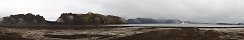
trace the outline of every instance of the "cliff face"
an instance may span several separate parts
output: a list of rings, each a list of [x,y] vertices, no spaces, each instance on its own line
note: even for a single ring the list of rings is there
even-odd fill
[[[99,14],[96,14],[89,12],[86,14],[78,14],[66,13],[60,14],[62,15],[58,18],[60,19],[57,19],[57,21],[59,24],[72,25],[77,25],[92,24],[122,24],[126,22],[121,18],[116,16],[108,15],[107,16]]]
[[[38,15],[34,15],[30,13],[26,14],[23,14],[11,15],[7,17],[3,17],[1,24],[14,25],[42,25],[46,24],[46,21],[43,16]]]

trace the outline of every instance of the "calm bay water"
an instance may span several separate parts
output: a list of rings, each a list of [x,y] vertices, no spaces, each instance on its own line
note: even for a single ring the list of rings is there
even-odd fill
[[[108,26],[149,26],[162,27],[244,27],[244,25],[223,25],[209,24],[120,24],[118,25],[105,25]]]

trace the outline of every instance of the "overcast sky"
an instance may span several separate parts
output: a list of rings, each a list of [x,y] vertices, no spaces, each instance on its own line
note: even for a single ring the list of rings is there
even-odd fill
[[[132,18],[141,17],[154,18],[173,19],[187,20],[201,22],[244,22],[244,0],[0,0],[0,15],[1,17],[5,16],[9,16],[11,14],[23,14],[28,13],[39,14],[45,17],[47,21],[48,20],[55,20],[59,17],[61,13],[71,12],[76,13],[82,13],[93,12],[108,15],[114,15],[119,16],[125,18]]]

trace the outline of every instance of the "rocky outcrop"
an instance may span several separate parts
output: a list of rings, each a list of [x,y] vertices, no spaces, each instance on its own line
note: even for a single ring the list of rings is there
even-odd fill
[[[65,13],[61,14],[61,16],[56,20],[58,21],[46,21],[44,17],[39,15],[34,15],[30,13],[26,14],[22,14],[12,15],[5,17],[3,17],[2,22],[0,22],[1,24],[10,25],[83,25],[98,24],[122,24],[127,22],[121,18],[117,16],[107,15],[96,14],[91,12],[90,12],[86,14],[79,14]]]
[[[43,16],[38,15],[34,15],[30,13],[26,13],[28,14],[22,14],[12,15],[5,17],[3,17],[3,19],[1,23],[1,24],[12,25],[45,25],[46,23],[46,21]]]
[[[90,12],[86,13],[88,14],[80,14],[66,13],[61,14],[61,15],[57,20],[57,21],[59,24],[70,25],[79,25],[94,24],[122,24],[126,22],[121,18],[116,16],[109,15],[105,15],[97,14]]]

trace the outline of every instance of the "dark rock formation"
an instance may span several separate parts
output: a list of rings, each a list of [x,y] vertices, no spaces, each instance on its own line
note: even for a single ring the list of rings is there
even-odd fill
[[[116,16],[109,15],[105,16],[106,15],[97,14],[90,12],[86,13],[88,14],[79,14],[65,13],[61,14],[61,15],[57,20],[57,21],[59,24],[70,25],[79,25],[94,24],[122,24],[126,22],[121,18]]]
[[[3,19],[1,23],[1,24],[12,25],[42,25],[46,24],[46,21],[43,16],[38,15],[34,15],[30,13],[26,14],[23,14],[11,15],[7,17],[3,17]]]

